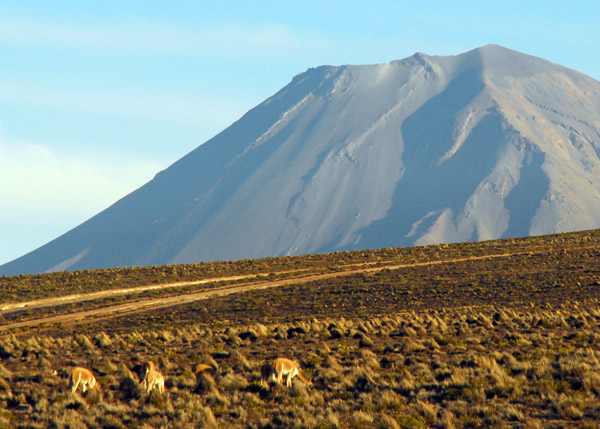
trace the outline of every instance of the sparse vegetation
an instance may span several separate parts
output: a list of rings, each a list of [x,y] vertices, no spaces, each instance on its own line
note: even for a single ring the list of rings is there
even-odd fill
[[[405,267],[228,296],[131,315],[62,326],[40,326],[0,333],[0,427],[86,427],[134,428],[155,427],[355,427],[408,428],[593,426],[600,418],[600,264],[600,231],[581,233],[482,243],[309,256],[303,266],[302,257],[243,262],[226,275],[255,270],[264,274],[272,267],[317,270],[359,263],[421,262],[487,254],[514,253],[509,257]],[[275,383],[261,384],[261,365],[279,356],[291,357],[314,384],[312,388],[295,378],[290,389]],[[76,365],[91,369],[102,389],[71,394],[67,372]],[[70,274],[59,273],[38,293],[34,285],[42,276],[1,279],[11,291],[28,282],[33,287],[19,299],[35,299],[54,289],[65,292],[52,282]],[[165,394],[154,391],[148,396],[140,386],[142,365],[151,360],[165,377]],[[42,314],[36,310],[29,314],[9,314],[1,323],[7,324],[20,315],[24,320]],[[134,282],[124,274],[122,285],[148,281],[141,268]],[[195,375],[193,367],[203,362],[216,370]],[[198,264],[208,271],[209,264]]]

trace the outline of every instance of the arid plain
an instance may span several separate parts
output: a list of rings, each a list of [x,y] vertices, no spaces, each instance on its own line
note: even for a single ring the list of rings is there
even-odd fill
[[[323,427],[594,427],[600,416],[600,230],[576,233],[484,242],[187,265],[72,272],[0,278],[0,427],[110,427],[114,428],[173,427]],[[261,366],[279,356],[292,358],[313,383],[311,387],[296,377],[291,388],[272,382],[261,384]],[[83,393],[69,390],[68,372],[77,365],[91,369],[101,388]],[[142,391],[140,369],[150,360],[165,377],[165,393]],[[195,376],[194,367],[201,362],[215,369]]]

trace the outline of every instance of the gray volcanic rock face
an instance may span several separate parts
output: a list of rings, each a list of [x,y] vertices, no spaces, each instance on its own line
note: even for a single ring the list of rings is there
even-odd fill
[[[179,263],[476,240],[600,228],[600,83],[586,76],[550,62],[490,44],[456,57],[434,57],[421,54],[387,64],[361,66],[317,67],[295,77],[289,85],[243,116],[240,120],[156,176],[153,180],[80,226],[35,251],[0,268],[0,275],[58,270]]]

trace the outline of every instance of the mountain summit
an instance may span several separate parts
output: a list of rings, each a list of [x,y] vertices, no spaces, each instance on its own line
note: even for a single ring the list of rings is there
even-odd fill
[[[0,275],[104,267],[154,265],[451,242],[534,235],[600,227],[600,82],[551,62],[491,44],[457,56],[430,56],[419,53],[405,59],[384,64],[358,66],[324,66],[307,70],[273,96],[244,115],[240,120],[160,173],[153,180],[79,226],[42,247],[0,268]]]

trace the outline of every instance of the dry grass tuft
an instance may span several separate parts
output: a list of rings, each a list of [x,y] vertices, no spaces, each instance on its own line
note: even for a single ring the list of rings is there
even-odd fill
[[[110,337],[106,332],[103,331],[99,333],[94,337],[94,340],[98,347],[105,348],[111,346],[113,342],[112,341]]]

